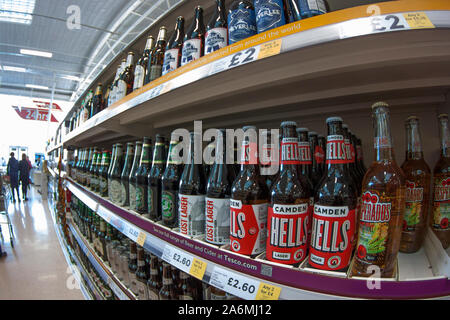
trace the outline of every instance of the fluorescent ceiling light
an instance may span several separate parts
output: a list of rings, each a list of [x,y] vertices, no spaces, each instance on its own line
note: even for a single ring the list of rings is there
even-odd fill
[[[52,53],[48,52],[33,50],[24,49],[20,49],[20,53],[22,54],[29,55],[37,56],[50,58],[52,57]]]
[[[27,24],[27,25],[31,24],[33,18],[32,13],[34,12],[35,4],[35,0],[0,0],[0,21],[16,23]]]
[[[27,72],[27,69],[25,68],[19,67],[7,66],[3,66],[3,70],[5,71],[20,72]]]
[[[30,84],[26,84],[26,87],[36,89],[49,90],[49,87],[45,86],[36,85]]]
[[[74,81],[79,81],[77,82],[81,81],[81,78],[80,78],[76,76],[66,75],[68,76],[63,76],[62,78]]]

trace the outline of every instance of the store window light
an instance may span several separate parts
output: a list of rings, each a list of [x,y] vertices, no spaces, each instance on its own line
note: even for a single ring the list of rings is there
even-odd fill
[[[35,0],[0,0],[0,21],[18,23],[30,25],[32,21],[32,13],[34,12],[35,4]]]

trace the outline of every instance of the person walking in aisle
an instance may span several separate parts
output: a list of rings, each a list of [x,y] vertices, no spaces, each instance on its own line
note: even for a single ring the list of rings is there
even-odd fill
[[[20,179],[22,186],[22,192],[23,200],[26,201],[28,200],[27,195],[27,191],[29,183],[29,178],[31,166],[30,165],[26,158],[26,154],[22,154],[22,159],[19,163]]]
[[[11,156],[8,162],[7,167],[7,174],[9,177],[11,189],[12,197],[13,202],[15,202],[14,190],[16,190],[18,200],[20,203],[20,199],[18,187],[19,182],[18,179],[19,164],[17,160],[14,156],[14,152],[11,152],[10,155]]]

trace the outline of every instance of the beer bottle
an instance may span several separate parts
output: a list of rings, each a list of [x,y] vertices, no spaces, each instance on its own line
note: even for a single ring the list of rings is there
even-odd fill
[[[94,94],[93,91],[94,90],[89,90],[88,94],[84,101],[83,109],[83,113],[81,119],[81,123],[83,123],[87,121],[88,119],[92,117],[91,106],[92,99]]]
[[[98,245],[99,255],[103,260],[103,261],[107,261],[107,251],[106,249],[107,241],[106,237],[107,233],[107,223],[104,219],[99,216],[98,215],[99,223],[99,230],[98,235],[99,241]]]
[[[352,133],[350,131],[350,138],[352,146],[353,158],[355,170],[355,172],[358,178],[359,182],[359,187],[362,183],[362,181],[364,177],[364,174],[362,169],[360,165],[360,161],[358,157],[358,151],[357,140],[356,136]]]
[[[79,161],[77,165],[76,177],[76,181],[81,184],[82,170],[82,163],[83,165],[86,150],[83,148],[82,150],[81,148],[80,154]]]
[[[319,134],[318,137],[318,145],[314,153],[315,155],[316,160],[318,164],[321,169],[322,173],[322,175],[324,174],[326,170],[325,157],[326,144],[326,140],[324,136]]]
[[[361,187],[361,183],[359,183],[359,178],[357,174],[356,173],[356,169],[354,165],[354,154],[355,156],[354,150],[352,153],[352,145],[351,143],[349,130],[347,125],[343,124],[342,126],[344,134],[346,152],[347,154],[347,163],[346,165],[347,167],[354,184],[355,190],[357,190],[359,194],[360,193]]]
[[[173,280],[171,276],[171,271],[169,263],[163,262],[162,281],[162,286],[159,292],[159,300],[174,300],[176,299],[175,288],[173,284]]]
[[[93,153],[94,149],[93,148],[89,148],[89,151],[88,156],[85,163],[83,167],[83,173],[82,184],[85,186],[89,187],[88,183],[90,183],[89,169],[91,162],[92,164]]]
[[[144,248],[140,246],[137,246],[137,266],[136,277],[137,295],[139,300],[149,300],[149,295],[147,286],[147,282],[149,278],[148,266],[147,268],[146,266],[144,254]]]
[[[120,179],[121,187],[121,197],[119,203],[120,206],[125,207],[129,206],[129,176],[130,174],[134,156],[134,144],[132,143],[127,143],[127,149],[126,153],[125,160],[121,174],[121,181]]]
[[[176,21],[175,30],[171,36],[167,44],[165,51],[164,60],[164,64],[162,72],[162,76],[176,69],[180,66],[181,61],[182,49],[184,38],[184,23],[185,21],[183,16],[179,16]]]
[[[211,17],[209,22],[207,26],[205,38],[205,55],[209,54],[222,48],[228,45],[228,26],[225,8],[225,0],[216,0],[216,8],[214,13]]]
[[[450,246],[450,228],[448,222],[450,218],[450,132],[448,120],[448,114],[441,114],[438,118],[439,122],[441,149],[440,158],[434,168],[434,173],[433,182],[434,186],[433,209],[433,215],[431,221],[431,228],[441,242],[445,250]]]
[[[195,142],[196,135],[200,143],[202,140],[201,136],[191,131],[190,136],[189,161],[184,167],[180,180],[179,189],[179,197],[178,201],[179,205],[178,211],[180,232],[185,235],[194,236],[204,235],[205,229],[205,207],[206,179],[204,174],[203,165],[200,163],[195,163]]]
[[[311,152],[308,135],[308,128],[297,128],[296,130],[298,135],[298,139],[299,165],[298,169],[299,171],[299,177],[303,176],[309,185],[309,189],[313,190],[314,188],[311,178],[312,165]]]
[[[298,4],[297,0],[287,0],[287,5],[286,3],[287,11],[287,17],[288,23],[291,23],[296,21],[301,20],[301,16],[300,12],[299,3]]]
[[[178,144],[179,142],[175,140],[174,134],[171,139],[168,158],[165,170],[161,180],[161,199],[162,221],[165,226],[173,228],[178,226],[178,196],[180,181],[180,176],[183,169],[179,160],[179,155],[174,153],[174,149]]]
[[[161,289],[162,285],[161,275],[159,271],[159,267],[158,260],[156,256],[152,254],[150,254],[150,276],[147,285],[149,296],[149,300],[159,300],[159,293]]]
[[[178,300],[195,300],[195,289],[192,285],[191,283],[189,274],[188,274],[184,272],[180,271],[180,280],[181,284],[180,289],[180,293],[178,296]]]
[[[99,172],[99,192],[102,197],[106,197],[108,194],[108,171],[110,167],[111,155],[109,151],[108,150],[104,150],[102,160],[103,163]]]
[[[324,0],[297,0],[299,6],[301,19],[303,19],[323,14],[328,12],[329,10],[328,3]]]
[[[135,70],[134,73],[134,78],[133,91],[138,89],[142,87],[144,84],[145,78],[149,72],[148,68],[148,63],[151,59],[151,55],[153,50],[154,44],[154,40],[153,36],[149,36],[147,39],[143,55],[140,57],[136,64]]]
[[[165,49],[166,45],[167,30],[165,27],[161,27],[158,36],[156,45],[153,51],[151,56],[151,60],[149,60],[149,66],[150,72],[144,84],[146,84],[158,78],[162,75],[162,70],[164,62]]]
[[[95,166],[97,161],[98,155],[98,148],[94,146],[92,160],[89,167],[88,172],[87,186],[90,190],[94,191],[95,187],[95,179],[94,174]]]
[[[361,139],[357,138],[357,157],[359,164],[360,169],[361,168],[362,175],[364,178],[364,176],[367,171],[367,170],[364,164],[363,152]]]
[[[119,204],[121,199],[121,175],[123,167],[123,146],[120,142],[116,146],[116,155],[111,172],[111,201],[117,204]]]
[[[230,241],[230,247],[231,251],[245,255],[255,257],[265,250],[267,231],[267,215],[269,200],[269,190],[262,176],[260,175],[258,163],[258,149],[256,127],[252,126],[247,126],[242,129],[246,134],[242,144],[241,167],[240,172],[232,185],[230,206],[231,210]]]
[[[279,27],[286,24],[285,11],[283,0],[255,0],[254,2],[256,18],[257,29],[258,33],[261,33],[271,29]]]
[[[99,182],[100,184],[100,179],[99,174],[102,164],[103,152],[99,150],[98,153],[97,157],[97,161],[95,163],[93,173],[91,180],[91,185],[93,184],[92,192],[93,191],[97,193],[98,193],[100,189]]]
[[[161,182],[165,169],[165,140],[163,136],[157,134],[155,139],[155,145],[154,149],[152,166],[150,172],[148,176],[148,193],[147,197],[149,218],[152,220],[157,221],[161,220]]]
[[[319,162],[319,158],[321,157],[321,152],[317,151],[318,145],[318,136],[316,132],[311,130],[308,134],[309,143],[310,145],[310,149],[313,154],[311,158],[312,163],[311,170],[311,181],[315,189],[318,185],[323,175]]]
[[[261,161],[267,161],[267,164],[260,164],[260,173],[263,179],[264,179],[269,191],[270,191],[271,187],[277,176],[278,171],[275,173],[270,172],[271,164],[273,164],[275,160],[275,148],[271,141],[272,137],[271,132],[271,130],[263,131],[262,137],[264,140],[263,141],[262,150],[261,154],[263,155]]]
[[[108,170],[108,196],[112,201],[111,190],[111,184],[112,180],[111,175],[113,167],[115,163],[116,157],[116,150],[117,144],[114,144],[112,149],[112,153],[111,164]]]
[[[407,148],[405,161],[401,167],[405,175],[406,181],[406,188],[405,209],[403,217],[403,227],[400,245],[400,252],[411,253],[418,251],[422,245],[425,234],[426,223],[429,209],[429,199],[431,183],[431,172],[429,167],[425,161],[423,155],[421,134],[419,124],[419,118],[412,116],[407,119],[405,124],[407,141]]]
[[[140,214],[147,218],[149,217],[148,208],[147,198],[148,190],[148,176],[151,164],[150,162],[151,146],[152,142],[150,138],[144,137],[142,150],[139,168],[136,173],[136,211]]]
[[[103,90],[102,83],[99,83],[96,89],[95,94],[93,97],[92,103],[93,105],[93,112],[91,116],[91,117],[102,111],[104,106],[103,95]]]
[[[118,66],[115,77],[111,85],[110,90],[110,95],[108,105],[112,105],[113,104],[118,100],[117,97],[117,85],[119,80],[120,74],[121,74],[126,63],[126,60],[122,60],[121,64],[119,65]]]
[[[137,261],[137,245],[134,241],[130,241],[129,244],[129,261],[128,266],[129,282],[129,286],[132,292],[136,295],[138,294],[137,282],[136,273],[138,268]]]
[[[270,261],[291,265],[297,265],[305,259],[308,246],[308,231],[310,211],[310,200],[312,194],[308,185],[299,179],[298,170],[299,159],[298,156],[298,136],[296,130],[297,122],[290,121],[286,121],[281,124],[282,139],[281,144],[281,165],[279,174],[271,189],[271,200],[268,211],[268,235],[266,247],[266,259]]]
[[[226,164],[226,141],[225,130],[218,130],[218,136],[216,140],[215,153],[215,162],[211,170],[207,186],[206,205],[206,234],[205,238],[206,242],[218,245],[228,244],[230,239],[230,208],[231,188],[235,178],[235,172],[232,164]]]
[[[357,200],[357,193],[351,181],[351,176],[345,164],[347,160],[345,146],[344,132],[342,126],[342,119],[339,117],[331,117],[327,119],[328,130],[326,159],[327,171],[317,188],[314,201],[314,210],[312,220],[312,230],[310,246],[309,263],[312,267],[323,270],[340,271],[345,270],[349,265],[353,248],[352,241],[355,237],[356,214]]]
[[[136,141],[136,146],[133,163],[130,171],[129,178],[129,206],[131,210],[136,210],[136,189],[137,179],[136,174],[139,167],[139,163],[141,155],[142,149],[142,142],[140,141]]]
[[[210,155],[211,156],[210,159],[204,159],[205,165],[205,176],[207,179],[208,182],[210,174],[212,168],[214,164],[215,152],[215,140],[212,140],[206,147],[206,151],[205,149],[206,154]]]
[[[181,287],[180,272],[176,267],[172,266],[170,266],[171,270],[172,282],[173,283],[176,300],[178,300],[181,293]]]
[[[195,16],[193,21],[191,25],[185,35],[182,50],[181,66],[198,59],[203,56],[204,50],[204,44],[205,28],[203,20],[203,10],[201,6],[197,6],[195,10]]]
[[[252,36],[257,34],[256,18],[255,14],[255,10],[253,5],[253,1],[247,0],[235,0],[231,5],[229,9],[228,16],[228,33],[229,45]]]
[[[117,100],[120,100],[133,91],[134,77],[133,66],[134,54],[133,52],[129,52],[127,57],[126,66],[124,70],[121,74],[118,83],[118,89]]]
[[[362,185],[362,201],[359,222],[359,232],[356,253],[353,259],[352,276],[369,276],[373,273],[369,266],[374,265],[380,267],[380,277],[393,277],[394,269],[399,248],[405,204],[405,178],[403,173],[396,163],[394,156],[393,147],[390,129],[389,106],[383,102],[378,102],[372,106],[374,121],[375,140],[374,138],[375,159],[365,176]]]

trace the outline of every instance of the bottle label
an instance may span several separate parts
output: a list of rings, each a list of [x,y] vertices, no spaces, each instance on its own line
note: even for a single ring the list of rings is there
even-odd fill
[[[282,0],[255,0],[254,2],[256,15],[256,19],[258,34],[263,32],[286,24],[286,21],[284,15],[283,4]]]
[[[146,209],[145,204],[146,189],[145,186],[141,185],[137,185],[136,188],[136,211],[141,212],[145,212]]]
[[[323,0],[298,0],[299,5],[302,16],[312,16],[326,13],[327,12],[325,4]]]
[[[162,211],[162,218],[168,221],[173,221],[173,219],[175,219],[177,212],[176,202],[176,198],[175,194],[169,191],[163,189],[161,197]]]
[[[147,194],[148,202],[148,210],[150,217],[152,217],[153,218],[158,216],[158,213],[156,212],[155,211],[157,207],[156,205],[157,203],[157,191],[158,191],[156,186],[149,186],[148,189],[148,196]]]
[[[422,205],[423,197],[423,188],[415,185],[416,183],[406,180],[406,203],[403,221],[403,231],[414,231],[416,227],[420,222],[423,214],[423,203]]]
[[[269,261],[273,261],[285,264],[297,264],[305,259],[308,245],[307,238],[309,221],[309,199],[305,199],[303,203],[290,205],[276,204],[269,206],[268,211],[268,238],[266,252],[266,257]]]
[[[324,163],[325,159],[325,152],[322,147],[317,145],[315,148],[314,153],[315,160],[317,164],[321,164]]]
[[[150,81],[156,80],[157,78],[161,77],[162,73],[162,66],[160,65],[152,65],[150,71]]]
[[[143,282],[139,280],[137,280],[136,287],[137,287],[137,291],[138,299],[141,300],[149,300],[149,293],[148,291],[146,282]]]
[[[136,210],[136,188],[134,184],[133,183],[129,183],[129,205],[131,210]]]
[[[246,164],[244,165],[253,164],[258,164],[258,148],[256,143],[251,143],[248,141],[243,141],[242,148],[241,160],[241,164]]]
[[[304,164],[308,165],[312,164],[311,151],[309,142],[300,142],[298,143],[299,151],[299,164]]]
[[[205,195],[185,195],[179,194],[179,222],[180,232],[185,235],[192,236],[196,236],[205,234]]]
[[[121,182],[121,194],[119,204],[120,206],[124,206],[126,205],[128,201],[127,201],[129,197],[128,188],[128,183]]]
[[[377,149],[386,148],[390,148],[392,147],[391,140],[387,137],[375,137],[374,140],[374,148]]]
[[[450,211],[450,177],[446,177],[445,175],[436,175],[434,179],[435,181],[434,190],[433,213],[433,229],[440,230],[446,230],[450,229],[449,227]]]
[[[118,88],[116,96],[116,100],[119,100],[126,96],[127,92],[127,85],[125,81],[123,80],[119,80],[118,83]]]
[[[111,184],[111,201],[117,203],[120,201],[121,197],[121,185],[120,180],[116,179],[112,179]]]
[[[211,29],[206,33],[205,38],[205,55],[211,53],[220,49],[228,45],[228,29],[226,28],[219,27]]]
[[[162,71],[162,75],[164,75],[168,73],[177,69],[178,68],[179,60],[179,48],[174,48],[176,49],[170,49],[165,52],[163,69]]]
[[[352,161],[351,144],[349,140],[350,139],[344,139],[345,146],[346,152],[347,163],[351,163]]]
[[[351,240],[354,234],[355,226],[355,209],[350,210],[348,206],[335,207],[337,206],[324,206],[315,204],[312,222],[312,234],[310,248],[309,262],[313,267],[324,270],[339,270],[347,267],[350,261],[352,250]]]
[[[206,205],[205,209],[206,213],[206,235],[205,240],[210,243],[221,245],[228,244],[230,240],[230,199],[222,199],[210,198],[206,197]]]
[[[134,80],[133,91],[138,89],[142,87],[144,83],[145,74],[145,70],[143,66],[139,65],[136,65],[134,73]]]
[[[231,240],[230,247],[232,251],[245,255],[253,255],[261,253],[265,250],[267,233],[266,227],[267,221],[268,203],[249,205],[242,204],[243,201],[231,199],[230,204],[231,211],[230,242]]]
[[[190,62],[197,60],[201,57],[202,43],[201,39],[189,39],[191,40],[186,40],[183,44],[182,54],[181,65],[182,66]]]
[[[327,138],[327,147],[326,160],[326,164],[344,164],[348,162],[347,157],[347,150],[344,138],[342,135],[329,135]]]
[[[298,138],[284,138],[282,139],[281,148],[281,164],[291,164],[298,165],[299,163]]]
[[[105,177],[101,176],[100,175],[99,180],[100,190],[101,194],[106,194],[108,191],[108,186],[107,179]]]
[[[234,43],[252,36],[257,34],[255,11],[251,9],[239,9],[231,11],[228,17],[228,23],[229,45]]]
[[[355,163],[356,161],[356,154],[355,149],[353,145],[353,144],[350,143],[350,163]]]

